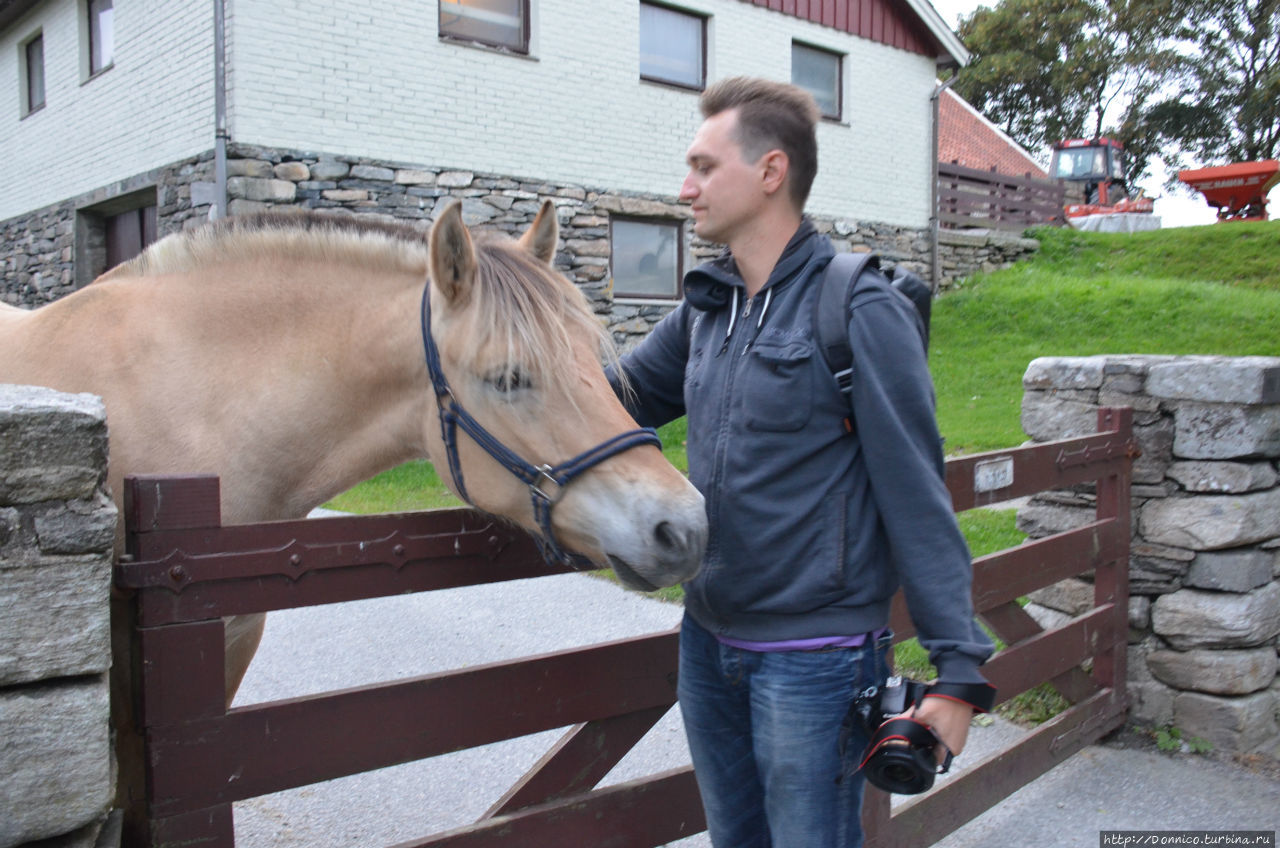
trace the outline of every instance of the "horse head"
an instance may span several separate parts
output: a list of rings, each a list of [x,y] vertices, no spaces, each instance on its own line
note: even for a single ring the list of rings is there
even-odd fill
[[[429,239],[430,282],[424,305],[423,341],[439,402],[427,436],[431,458],[454,492],[482,510],[507,517],[544,539],[544,549],[559,555],[563,544],[597,565],[610,565],[624,585],[645,591],[686,581],[698,571],[708,535],[702,496],[663,456],[651,431],[638,430],[609,385],[600,360],[613,356],[612,342],[579,290],[550,265],[559,239],[555,208],[548,200],[519,242],[499,237],[473,237],[463,224],[460,204],[449,207],[434,224]]]

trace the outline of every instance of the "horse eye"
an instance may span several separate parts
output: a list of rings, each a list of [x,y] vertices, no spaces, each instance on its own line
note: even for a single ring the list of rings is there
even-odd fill
[[[497,391],[505,394],[529,388],[530,383],[527,377],[516,367],[488,378],[487,382]]]

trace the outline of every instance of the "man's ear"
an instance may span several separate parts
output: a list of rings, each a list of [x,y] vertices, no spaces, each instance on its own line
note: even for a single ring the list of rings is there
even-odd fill
[[[785,186],[789,172],[789,159],[786,153],[779,149],[769,151],[762,156],[760,162],[762,169],[762,186],[767,194],[773,194]]]

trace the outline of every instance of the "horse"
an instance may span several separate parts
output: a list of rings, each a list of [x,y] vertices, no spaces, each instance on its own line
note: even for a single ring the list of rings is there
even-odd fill
[[[411,226],[312,213],[228,218],[163,238],[76,292],[37,309],[0,308],[0,381],[101,396],[106,409],[109,441],[108,484],[118,505],[126,474],[206,472],[220,476],[222,521],[230,524],[301,518],[345,489],[411,459],[429,458],[452,491],[477,508],[515,523],[539,536],[549,557],[613,569],[624,586],[646,591],[687,581],[699,568],[708,533],[702,496],[663,456],[653,431],[638,430],[607,381],[603,365],[617,354],[580,290],[551,266],[559,237],[555,206],[547,200],[518,242],[499,233],[469,232],[455,203],[438,216],[427,235]],[[249,614],[226,620],[226,698],[229,706],[261,638],[265,616]]]

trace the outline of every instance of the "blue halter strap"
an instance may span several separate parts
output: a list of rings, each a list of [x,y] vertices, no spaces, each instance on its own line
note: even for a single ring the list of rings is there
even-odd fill
[[[544,559],[550,564],[580,569],[599,567],[589,559],[561,548],[552,529],[551,513],[565,487],[576,478],[603,461],[628,449],[643,445],[661,446],[661,441],[652,428],[639,428],[623,432],[558,465],[532,465],[499,441],[457,402],[444,375],[438,350],[431,332],[430,283],[424,289],[421,311],[421,325],[426,363],[436,394],[443,442],[446,449],[450,473],[460,496],[469,503],[457,447],[457,431],[459,427],[503,467],[528,486],[535,519],[541,532],[537,540]]]

